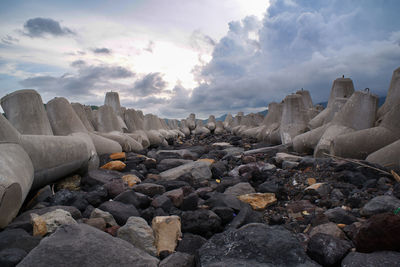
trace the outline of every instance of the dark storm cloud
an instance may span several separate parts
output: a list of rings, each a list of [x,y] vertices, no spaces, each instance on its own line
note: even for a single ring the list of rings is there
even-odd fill
[[[398,15],[396,11],[400,9],[400,2],[392,0],[386,1],[374,1],[370,0],[361,2],[343,0],[329,1],[273,1],[262,21],[254,17],[247,17],[242,20],[229,23],[229,32],[216,43],[213,49],[211,61],[195,70],[196,80],[204,82],[192,91],[191,97],[183,89],[171,99],[169,106],[163,111],[170,114],[184,109],[205,114],[224,112],[235,112],[252,108],[265,108],[269,102],[281,100],[288,94],[302,88],[309,90],[315,103],[326,100],[333,80],[342,75],[353,78],[356,89],[372,88],[372,92],[382,95],[386,94],[393,70],[400,66],[400,20],[396,19]]]
[[[84,61],[79,60],[74,62],[71,64],[78,68],[78,72],[75,74],[66,73],[61,76],[41,76],[31,77],[20,81],[20,84],[26,87],[36,88],[42,92],[51,93],[56,95],[71,96],[78,96],[91,95],[93,90],[109,90],[115,88],[117,89],[126,87],[126,85],[118,83],[116,80],[126,78],[134,77],[135,73],[123,67],[118,66],[100,65],[101,66],[86,65]]]
[[[97,54],[111,54],[112,52],[110,49],[106,48],[96,48],[92,49],[93,52]]]
[[[167,85],[167,81],[164,81],[163,76],[161,73],[157,72],[155,73],[150,73],[146,75],[140,79],[135,82],[133,87],[132,92],[135,96],[141,96],[139,97],[149,96],[149,95],[161,93],[161,91],[165,89]]]
[[[23,27],[24,29],[24,34],[29,36],[33,38],[40,37],[42,37],[46,35],[57,36],[74,35],[75,33],[70,29],[66,27],[62,27],[58,21],[48,18],[44,18],[36,17],[38,18],[33,18],[26,21]]]

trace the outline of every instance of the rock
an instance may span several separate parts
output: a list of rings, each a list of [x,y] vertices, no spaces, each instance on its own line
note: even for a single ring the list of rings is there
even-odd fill
[[[306,193],[313,195],[327,196],[330,192],[331,190],[329,185],[325,183],[315,183],[309,186],[305,189]]]
[[[52,205],[71,206],[77,207],[80,211],[84,211],[89,204],[85,197],[85,194],[81,191],[70,191],[66,189],[62,189],[55,194],[50,201]]]
[[[117,235],[118,229],[119,231],[120,226],[116,225],[118,226],[112,226],[105,229],[105,232],[111,235],[111,236],[116,237]]]
[[[312,229],[309,235],[311,237],[318,233],[322,233],[327,234],[339,239],[346,239],[344,232],[334,223],[331,222],[327,223],[318,225]]]
[[[121,202],[115,201],[108,201],[106,202],[105,202],[99,206],[99,209],[109,212],[114,218],[119,225],[124,225],[130,216],[139,216],[139,214],[135,207],[135,206],[129,204],[125,204]]]
[[[199,250],[199,265],[204,266],[253,266],[257,267],[266,266],[318,266],[308,258],[301,245],[294,235],[284,228],[280,226],[268,226],[264,224],[255,223],[246,225],[236,230],[229,230],[211,237]]]
[[[141,266],[145,267],[158,266],[159,261],[158,259],[135,247],[126,241],[118,238],[115,238],[97,229],[84,224],[77,224],[73,225],[66,225],[62,226],[53,234],[45,239],[20,262],[19,267],[32,266],[42,267],[49,266],[113,266],[117,263],[118,266]]]
[[[111,161],[100,167],[102,169],[112,170],[121,171],[126,168],[126,164],[121,161],[117,160],[113,161]]]
[[[266,181],[258,186],[258,191],[262,193],[275,193],[275,194],[279,192],[279,184],[275,181]]]
[[[354,241],[358,252],[372,252],[378,250],[387,250],[400,251],[400,241],[399,237],[400,233],[400,216],[389,213],[381,213],[373,216],[363,223],[359,229],[353,241]]]
[[[180,207],[180,209],[184,211],[193,210],[197,209],[198,205],[199,198],[197,194],[196,193],[192,193],[184,197],[183,201]]]
[[[185,174],[189,174],[196,180],[206,180],[211,178],[212,174],[210,169],[210,165],[208,162],[196,161],[179,166],[160,173],[161,178],[165,180],[174,180]]]
[[[155,239],[155,243],[157,250],[158,255],[163,251],[174,252],[178,242],[182,235],[181,230],[181,219],[177,216],[155,216],[152,221],[152,227],[154,234]]]
[[[31,214],[34,213],[40,215],[53,211],[57,209],[61,209],[66,211],[70,213],[75,220],[82,218],[81,212],[76,208],[71,206],[50,206],[52,207],[47,207],[38,209],[30,210],[23,213],[16,218],[14,220],[11,224],[8,225],[8,228],[12,229],[15,228],[22,228],[27,231],[30,232],[33,230],[31,220]]]
[[[89,204],[94,205],[92,206],[97,206],[104,202],[106,199],[107,201],[108,194],[107,189],[102,186],[96,185],[98,186],[94,186],[93,190],[85,194],[85,197]]]
[[[364,253],[352,252],[347,255],[343,260],[341,264],[342,267],[353,267],[376,266],[387,266],[400,267],[400,253],[392,251],[377,251],[372,253]]]
[[[135,185],[133,188],[134,191],[147,195],[150,197],[152,197],[156,195],[163,195],[161,194],[165,193],[165,188],[162,186],[157,184],[147,183],[140,183],[142,184]]]
[[[60,209],[56,209],[56,210],[40,215],[33,213],[32,212],[31,217],[33,228],[33,236],[43,236],[49,233],[53,233],[59,226],[69,224],[78,224],[73,218],[70,213],[64,210]]]
[[[35,247],[38,245],[41,239],[39,236],[33,236],[27,233],[25,230],[21,229],[5,229],[4,231],[0,232],[0,251],[9,248],[14,248],[21,249],[28,253],[29,252]]]
[[[243,202],[250,204],[254,210],[263,210],[268,206],[275,203],[277,200],[274,193],[253,193],[251,194],[247,194],[238,196],[238,199],[242,201]]]
[[[129,174],[122,176],[122,180],[126,183],[129,188],[131,188],[135,185],[141,183],[141,179],[136,176],[137,175],[132,174]]]
[[[222,224],[224,224],[224,225],[228,223],[233,219],[236,214],[235,214],[234,210],[228,207],[216,207],[212,209],[213,212],[218,215],[221,219]]]
[[[107,191],[108,196],[111,198],[113,198],[125,191],[125,188],[123,180],[119,179],[113,179],[113,180],[105,184],[104,183],[104,187]]]
[[[288,154],[289,153],[278,152],[280,153],[276,153],[275,157],[275,161],[280,164],[284,161],[299,162],[304,158],[299,156]]]
[[[307,178],[307,184],[310,186],[316,183],[316,179],[314,178]]]
[[[178,158],[189,159],[193,160],[197,159],[198,155],[197,154],[186,149],[183,149],[179,150],[160,150],[155,153],[160,157],[164,159],[169,158]]]
[[[194,255],[192,255],[180,252],[177,252],[170,255],[160,262],[159,267],[177,267],[181,266],[184,267],[195,267],[195,260]]]
[[[58,191],[62,189],[66,189],[72,191],[76,191],[80,190],[81,178],[82,177],[78,175],[75,175],[68,177],[61,180],[56,183],[56,190]]]
[[[338,239],[332,236],[323,233],[319,233],[312,236],[309,241],[307,247],[307,254],[314,260],[320,264],[324,266],[336,266],[347,253],[351,248],[350,242],[344,240]]]
[[[228,194],[236,196],[240,196],[241,195],[255,193],[255,191],[253,187],[248,183],[246,182],[242,182],[244,183],[239,183],[233,186],[229,187],[225,190],[224,194]]]
[[[105,211],[95,208],[92,212],[90,216],[90,218],[101,218],[106,222],[106,226],[118,226],[118,225],[114,218],[109,212]]]
[[[241,209],[242,205],[241,201],[236,197],[232,195],[225,194],[216,192],[213,192],[209,194],[209,198],[206,200],[204,204],[211,207],[211,208],[218,207],[227,207],[231,208],[236,211],[238,211]]]
[[[176,249],[176,251],[182,252],[194,255],[203,244],[207,242],[207,239],[203,238],[202,236],[189,233],[185,233],[182,239],[180,240]]]
[[[187,211],[183,212],[181,216],[182,222],[182,232],[189,232],[194,234],[198,234],[206,237],[210,237],[214,233],[221,231],[221,219],[213,212],[209,210],[200,209],[193,211]]]
[[[108,170],[104,169],[98,169],[94,170],[90,170],[86,176],[82,177],[82,183],[86,184],[89,186],[99,185],[103,185],[109,182],[114,179],[122,178],[123,174],[117,171]]]
[[[160,195],[162,196],[158,196],[152,200],[151,205],[152,206],[157,209],[157,208],[161,208],[162,209],[166,212],[168,213],[173,206],[173,204],[170,198],[165,195]]]
[[[6,248],[8,249],[1,250],[0,253],[0,266],[5,267],[12,267],[17,265],[27,254],[27,252],[21,249],[17,248]]]
[[[148,196],[141,193],[136,192],[132,190],[128,190],[120,194],[113,199],[114,201],[118,201],[127,204],[131,204],[135,206],[137,208],[143,209],[148,207],[149,206],[151,202],[151,198]]]
[[[157,166],[157,161],[155,159],[151,158],[146,158],[143,164],[144,164],[147,169],[155,169]]]
[[[126,153],[124,152],[116,152],[118,153],[113,153],[109,155],[109,158],[112,160],[125,160],[126,158]]]
[[[29,209],[35,206],[39,203],[43,202],[47,202],[52,198],[53,194],[52,189],[51,191],[50,185],[47,185],[39,190],[29,201],[26,208]]]
[[[202,159],[198,159],[197,162],[204,162],[210,165],[214,164],[215,162],[215,160],[214,159],[204,158],[200,158]]]
[[[158,253],[157,252],[154,242],[154,235],[152,229],[143,218],[139,217],[130,217],[124,226],[119,229],[117,235],[118,237],[127,241],[136,247],[141,249],[154,256]]]
[[[182,189],[180,187],[179,189],[175,189],[170,191],[165,192],[163,195],[167,196],[172,202],[175,205],[173,206],[179,207],[182,205],[184,198],[184,193]]]
[[[338,224],[341,223],[349,225],[357,221],[357,218],[353,215],[351,214],[347,211],[339,207],[331,209],[330,209],[324,212],[324,214],[330,221]]]
[[[226,142],[215,142],[217,143],[213,143],[212,146],[224,148],[225,147],[232,147],[232,145],[230,143]]]
[[[178,159],[164,159],[160,161],[160,162],[157,166],[157,170],[159,170],[161,172],[166,171],[166,170],[174,168],[187,163],[193,162],[192,160]]]
[[[259,213],[253,210],[250,205],[244,205],[244,206],[240,211],[234,218],[226,227],[226,229],[236,229],[246,224],[253,223],[258,223],[262,222],[262,214]]]
[[[83,222],[86,224],[96,228],[102,231],[105,231],[106,227],[106,223],[104,219],[102,218],[92,218],[86,219],[87,218],[83,219]]]
[[[395,197],[391,196],[387,196],[385,195],[383,196],[379,196],[375,197],[365,204],[363,208],[361,209],[360,214],[363,216],[367,216],[367,217],[380,213],[388,212],[392,212],[399,207],[400,207],[400,200]]]
[[[182,188],[183,187],[190,186],[187,182],[178,180],[172,180],[168,181],[162,180],[160,180],[155,182],[156,184],[164,186],[164,187],[166,191],[170,191],[176,189]]]
[[[213,177],[215,179],[219,179],[224,176],[224,175],[227,170],[227,166],[221,161],[219,161],[211,165],[212,178]]]
[[[298,167],[299,166],[299,162],[288,161],[284,160],[282,163],[282,169],[290,170]]]

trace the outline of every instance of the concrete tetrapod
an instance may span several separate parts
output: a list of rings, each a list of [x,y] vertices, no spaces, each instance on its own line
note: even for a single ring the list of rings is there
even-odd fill
[[[188,130],[193,131],[196,127],[196,120],[194,112],[193,114],[192,112],[186,120],[186,126],[190,129]]]
[[[327,108],[325,109],[317,115],[312,119],[310,120],[309,125],[310,128],[313,129],[317,128],[328,122],[327,121],[326,118],[328,114],[332,114],[332,113],[331,109],[334,104],[336,98],[345,98],[347,99],[351,97],[351,96],[354,92],[354,86],[352,80],[349,78],[337,78],[333,82],[327,106]]]
[[[199,119],[196,123],[196,127],[193,131],[192,133],[195,135],[209,134],[210,132],[211,131],[207,128],[203,126],[203,122],[200,120]]]
[[[215,117],[214,115],[210,115],[208,119],[207,124],[204,126],[207,128],[212,132],[215,130],[216,126],[216,122]]]
[[[53,135],[52,129],[49,122],[41,97],[35,90],[24,89],[26,90],[19,90],[9,94],[1,98],[0,102],[9,122],[22,134],[45,135]]]
[[[214,131],[215,134],[223,134],[225,130],[224,127],[223,122],[221,121],[216,121],[216,127]]]
[[[19,144],[19,134],[15,128],[0,114],[0,229],[6,227],[17,214],[25,199],[30,189],[33,182],[34,172],[33,166],[29,156]]]
[[[190,136],[190,130],[187,125],[186,119],[182,119],[181,121],[181,125],[180,129],[184,134],[186,137]]]
[[[324,117],[324,121],[323,125],[302,134],[296,136],[293,140],[293,148],[296,152],[301,153],[305,153],[312,154],[315,148],[322,136],[326,130],[331,124],[330,123],[334,116],[344,105],[348,99],[346,98],[337,98],[333,101],[333,105],[329,109],[325,109],[327,112]]]
[[[129,136],[134,135],[138,136],[134,139],[139,140],[141,140],[141,143],[144,149],[148,148],[150,146],[150,142],[147,134],[143,129],[143,120],[140,115],[136,110],[132,109],[127,109],[124,113],[124,117],[126,125],[130,134],[131,135]]]
[[[47,113],[55,135],[64,136],[72,135],[76,138],[79,138],[86,143],[89,150],[90,157],[89,168],[98,168],[99,158],[98,160],[98,155],[104,154],[104,152],[109,153],[120,152],[121,150],[120,146],[113,141],[93,134],[89,134],[88,130],[66,98],[54,98],[47,103]]]
[[[339,136],[334,138],[331,147],[331,153],[338,156],[365,159],[370,154],[392,143],[400,138],[400,67],[393,72],[391,82],[385,102],[378,111],[379,116],[375,124],[376,127],[370,128]]]
[[[89,132],[94,132],[95,130],[93,125],[91,121],[88,119],[86,110],[84,105],[83,105],[79,103],[71,103],[71,105],[77,115],[85,127]]]
[[[224,123],[223,121],[224,127],[225,129],[230,132],[231,130],[232,125],[233,121],[233,116],[231,114],[227,114],[227,116],[225,118]]]
[[[389,169],[392,169],[398,172],[400,171],[400,140],[398,140],[394,142],[370,154],[366,159],[367,161],[380,164],[380,165],[384,166]]]
[[[340,135],[372,127],[376,118],[378,103],[378,97],[367,92],[358,91],[353,94],[342,108],[337,112],[328,128],[325,131],[318,143],[314,151],[314,157],[323,157],[325,153],[330,153],[331,141],[336,137]]]
[[[279,103],[271,102],[268,106],[268,112],[263,121],[262,126],[263,124],[262,129],[257,136],[258,141],[262,141],[269,144],[276,144],[276,145],[281,143],[281,140],[279,131],[283,108],[283,104]]]
[[[293,138],[298,135],[305,132],[308,128],[307,125],[309,121],[308,111],[304,105],[303,99],[302,95],[298,94],[292,94],[285,97],[283,101],[283,108],[280,129],[280,135],[282,144],[286,144],[291,143]]]

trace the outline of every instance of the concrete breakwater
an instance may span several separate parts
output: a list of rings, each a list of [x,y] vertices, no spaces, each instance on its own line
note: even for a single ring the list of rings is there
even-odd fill
[[[400,68],[393,72],[392,80],[384,105],[378,109],[378,97],[368,90],[355,91],[351,78],[338,78],[333,82],[327,108],[312,105],[311,94],[305,90],[286,96],[281,103],[270,103],[267,115],[239,113],[235,116],[228,115],[224,122],[217,122],[212,114],[205,125],[192,114],[182,121],[161,119],[152,114],[144,114],[138,110],[124,108],[120,104],[118,92],[106,93],[104,105],[95,110],[78,103],[70,103],[66,98],[54,98],[44,106],[40,95],[35,90],[20,90],[4,96],[0,101],[6,117],[0,115],[0,228],[6,228],[18,214],[29,193],[43,189],[61,179],[77,173],[87,177],[85,186],[106,186],[107,192],[99,203],[91,199],[90,206],[111,212],[120,226],[129,225],[128,218],[139,217],[139,212],[127,211],[119,203],[123,189],[148,196],[135,195],[140,201],[135,204],[147,222],[136,219],[130,219],[144,227],[153,220],[152,236],[159,241],[164,234],[157,225],[163,225],[166,219],[157,218],[157,212],[148,210],[150,205],[163,216],[181,216],[167,219],[173,222],[174,244],[180,237],[180,219],[184,224],[184,231],[199,233],[208,238],[222,230],[233,221],[230,211],[237,213],[243,210],[242,217],[247,218],[257,214],[240,206],[236,200],[245,201],[257,212],[266,208],[280,194],[272,185],[260,187],[271,173],[285,180],[297,169],[300,176],[304,169],[300,167],[310,161],[312,166],[318,162],[338,172],[342,165],[321,159],[328,155],[365,160],[377,168],[400,171]],[[95,173],[100,166],[117,170],[128,168],[130,163],[144,169],[139,180],[125,177],[123,186],[113,180],[122,178],[119,174],[109,175]],[[229,210],[208,200],[213,193],[224,191],[239,184],[241,185],[227,191],[240,191],[230,203]],[[300,196],[317,204],[327,195],[331,196],[332,188],[326,193],[323,178],[319,177],[321,182]],[[367,183],[367,178],[359,180],[352,174],[351,186],[362,187]],[[211,224],[187,226],[207,215]],[[89,233],[93,230],[73,226],[65,231]],[[150,255],[160,256],[162,249],[145,247]],[[185,198],[196,203],[188,210],[181,206]],[[210,242],[203,250],[203,261],[207,261],[207,254],[214,244]],[[245,234],[253,227],[262,232],[269,230],[257,225],[241,230]],[[333,176],[332,187],[341,189],[340,179]],[[282,220],[270,214],[268,221],[274,224]],[[345,202],[337,202],[334,206],[351,203],[350,196],[345,196]],[[109,161],[115,157],[124,154],[120,162]],[[152,264],[157,264],[157,259],[144,256]],[[43,203],[59,203],[52,197]],[[309,260],[303,252],[302,261],[306,264]],[[396,198],[390,200],[393,207],[398,204]],[[223,180],[226,176],[226,186],[218,186]],[[302,178],[302,183],[316,184]],[[362,208],[361,204],[354,204],[354,209]],[[89,204],[80,207],[84,213]],[[293,155],[277,155],[284,151]],[[124,216],[118,213],[119,208],[124,210]],[[314,160],[303,156],[313,154]],[[183,183],[178,186],[182,178],[190,187]],[[190,143],[192,149],[184,149]],[[278,231],[277,235],[289,235]],[[376,173],[370,174],[369,175],[375,179]],[[266,172],[267,176],[257,175]],[[93,191],[91,187],[85,194]],[[314,193],[320,197],[312,198]],[[252,222],[242,223],[240,227]],[[294,187],[299,186],[290,181]],[[290,191],[289,184],[285,190]],[[257,218],[256,223],[263,222]]]

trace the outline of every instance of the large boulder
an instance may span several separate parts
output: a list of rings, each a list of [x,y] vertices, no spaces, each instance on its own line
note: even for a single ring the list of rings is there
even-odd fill
[[[165,180],[174,180],[185,174],[191,174],[194,179],[198,180],[202,180],[209,179],[212,177],[212,173],[210,169],[210,163],[203,161],[197,161],[195,162],[191,162],[168,170],[161,173],[160,174],[161,178]]]
[[[258,267],[265,266],[319,266],[309,259],[300,243],[292,233],[280,226],[273,226],[273,227],[258,223],[252,223],[244,226],[236,230],[229,230],[211,237],[199,250],[199,263],[204,267],[213,266],[254,266]]]
[[[158,266],[159,260],[151,256],[142,250],[135,247],[128,242],[119,238],[115,238],[108,234],[85,224],[78,224],[74,225],[65,225],[61,227],[52,235],[42,240],[38,246],[34,249],[17,265],[21,267],[28,266],[89,266],[144,266],[142,267]]]

